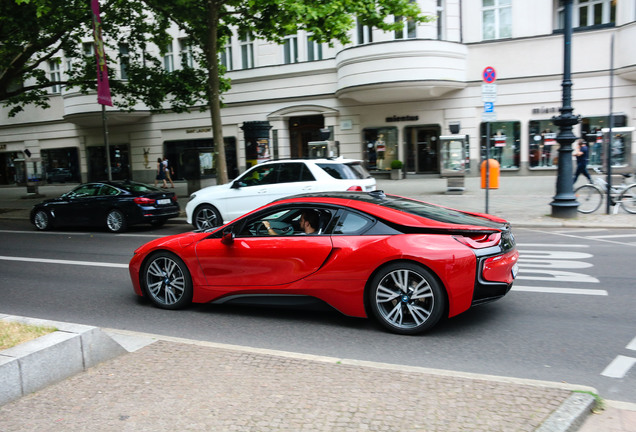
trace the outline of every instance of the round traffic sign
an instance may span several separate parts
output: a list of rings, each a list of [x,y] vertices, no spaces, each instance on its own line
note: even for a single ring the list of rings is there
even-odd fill
[[[496,72],[494,68],[490,66],[489,66],[484,69],[483,74],[483,81],[488,84],[493,83],[496,79]]]

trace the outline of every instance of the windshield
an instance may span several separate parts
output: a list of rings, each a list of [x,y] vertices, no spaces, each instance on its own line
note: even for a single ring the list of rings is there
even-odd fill
[[[338,179],[364,179],[372,177],[360,162],[349,162],[347,163],[317,163],[317,166],[324,170],[326,172],[332,177]]]

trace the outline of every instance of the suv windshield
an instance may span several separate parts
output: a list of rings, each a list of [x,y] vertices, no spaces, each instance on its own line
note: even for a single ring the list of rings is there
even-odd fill
[[[335,179],[364,179],[372,177],[362,165],[360,162],[349,162],[347,163],[317,163],[316,165],[322,169]]]

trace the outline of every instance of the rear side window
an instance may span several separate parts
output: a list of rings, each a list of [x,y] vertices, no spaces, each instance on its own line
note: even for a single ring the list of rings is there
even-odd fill
[[[363,179],[370,178],[370,175],[360,162],[352,162],[348,163],[319,163],[316,165],[326,172],[332,177],[336,179]]]
[[[365,230],[372,225],[373,222],[369,219],[361,215],[350,212],[347,212],[341,216],[333,230],[333,234],[337,234],[352,235],[358,234]]]

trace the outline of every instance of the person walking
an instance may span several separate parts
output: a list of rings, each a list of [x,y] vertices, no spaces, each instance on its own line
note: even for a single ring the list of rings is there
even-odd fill
[[[165,175],[165,171],[163,162],[161,158],[158,158],[157,161],[156,177],[155,179],[154,186],[156,187],[159,181],[163,181],[162,188],[167,188],[167,185]]]
[[[171,185],[171,189],[175,187],[171,177],[171,175],[173,172],[171,167],[169,167],[169,163],[168,159],[164,155],[163,161],[163,165],[164,169],[165,177],[170,183]]]
[[[576,156],[577,167],[573,179],[573,184],[575,183],[579,175],[582,174],[588,179],[589,183],[593,183],[592,179],[587,169],[587,166],[589,158],[589,149],[585,140],[579,139],[578,142],[578,148],[574,151],[574,156]]]

